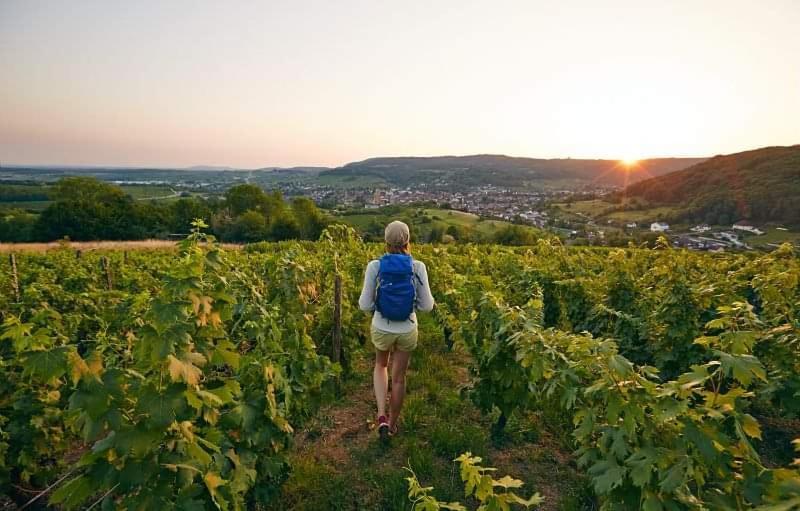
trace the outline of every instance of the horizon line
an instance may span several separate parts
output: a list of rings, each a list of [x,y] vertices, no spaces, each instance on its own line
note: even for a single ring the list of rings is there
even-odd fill
[[[574,157],[568,156],[546,158],[533,156],[522,156],[499,153],[472,153],[470,154],[396,155],[371,156],[363,159],[354,160],[335,166],[308,164],[292,165],[288,166],[270,165],[250,168],[233,166],[221,164],[196,164],[180,166],[166,165],[148,165],[103,164],[25,163],[18,162],[8,163],[0,160],[0,169],[12,167],[26,168],[101,169],[158,170],[201,170],[196,168],[207,168],[211,170],[228,171],[258,171],[266,169],[290,170],[300,168],[311,168],[334,169],[343,167],[349,164],[362,162],[374,159],[403,158],[459,158],[485,156],[495,156],[520,159],[534,159],[551,161],[556,160],[616,161],[623,161],[627,158]],[[792,144],[788,145],[769,145],[737,151],[730,153],[719,153],[712,156],[705,155],[701,156],[695,155],[648,156],[634,159],[638,161],[643,161],[661,159],[709,159],[716,156],[740,153],[763,149],[781,147],[786,148],[796,146],[800,144]]]
[[[578,157],[565,156],[547,158],[543,157],[510,155],[501,153],[472,153],[470,154],[443,154],[421,155],[392,155],[372,156],[361,159],[349,161],[336,166],[313,164],[302,164],[285,166],[275,165],[268,165],[257,167],[238,167],[221,164],[192,164],[183,166],[146,164],[142,165],[128,164],[107,164],[99,163],[85,164],[5,162],[0,159],[0,168],[21,168],[86,169],[171,170],[177,171],[206,169],[224,171],[259,171],[267,169],[278,170],[288,170],[300,168],[310,168],[333,169],[340,168],[350,164],[376,159],[403,158],[461,158],[487,156],[491,156],[521,159],[530,159],[551,161],[556,160],[614,161],[622,161],[626,158]],[[643,161],[661,159],[694,159],[711,158],[711,156],[681,155],[679,156],[652,156],[636,158],[636,161]],[[790,146],[764,146],[768,147],[792,147]]]

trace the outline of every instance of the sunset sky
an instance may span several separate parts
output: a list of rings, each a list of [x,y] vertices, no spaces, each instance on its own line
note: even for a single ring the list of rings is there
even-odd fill
[[[1,0],[0,5],[0,163],[145,166],[224,165],[247,168],[277,165],[337,165],[374,156],[495,153],[539,157],[637,158],[655,156],[705,156],[766,146],[800,144],[800,2],[796,0],[576,1],[301,1],[267,2]]]

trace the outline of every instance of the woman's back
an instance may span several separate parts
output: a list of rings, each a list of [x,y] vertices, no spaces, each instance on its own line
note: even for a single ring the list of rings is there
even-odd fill
[[[374,311],[372,325],[381,330],[394,333],[404,333],[413,330],[417,325],[416,313],[413,311],[408,319],[404,321],[392,321],[382,316],[380,312],[376,310],[375,305],[380,267],[380,261],[376,259],[369,262],[366,269],[364,283],[359,301],[360,309],[366,311]],[[414,275],[413,279],[415,290],[415,300],[414,309],[425,312],[433,309],[434,301],[430,290],[426,265],[422,262],[414,259],[412,265]]]

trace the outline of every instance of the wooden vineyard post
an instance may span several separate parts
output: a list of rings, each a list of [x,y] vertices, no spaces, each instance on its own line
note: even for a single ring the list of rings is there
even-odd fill
[[[123,261],[126,265],[128,261],[128,252],[127,250],[123,252]]]
[[[342,325],[341,312],[342,290],[342,281],[341,276],[337,273],[335,276],[334,289],[334,305],[333,318],[334,322],[333,339],[333,346],[332,361],[335,363],[340,363],[341,359],[342,341]]]
[[[101,267],[105,273],[107,284],[107,289],[112,291],[113,285],[112,278],[110,266],[108,259],[103,255],[100,260]]]
[[[83,252],[79,249],[78,248],[75,252],[76,259],[81,259],[82,253]]]
[[[11,268],[11,281],[16,303],[19,303],[21,300],[20,295],[20,291],[17,266],[15,254],[11,253],[9,257]]]

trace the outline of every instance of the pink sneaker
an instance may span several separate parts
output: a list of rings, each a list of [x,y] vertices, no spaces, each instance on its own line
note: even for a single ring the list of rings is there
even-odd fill
[[[377,424],[378,422],[378,432],[380,439],[384,442],[388,441],[389,431],[389,425],[386,416],[382,416],[378,417]]]

